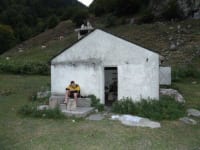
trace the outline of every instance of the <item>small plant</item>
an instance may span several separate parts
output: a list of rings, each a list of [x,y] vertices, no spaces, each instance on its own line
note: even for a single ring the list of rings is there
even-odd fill
[[[142,117],[146,117],[155,120],[174,120],[183,116],[184,114],[185,116],[185,107],[184,105],[180,103],[175,101],[173,98],[164,96],[159,99],[161,100],[146,100],[144,99],[139,102],[133,102],[132,99],[128,98],[125,98],[121,100],[114,103],[112,107],[112,111],[116,113],[138,115]]]
[[[99,99],[94,95],[90,95],[88,96],[91,100],[91,107],[95,107],[95,108],[99,110],[97,111],[103,111],[104,109],[104,105],[102,104],[100,104],[100,99]]]
[[[177,82],[185,78],[200,78],[200,71],[194,68],[196,67],[189,65],[187,66],[185,66],[173,68],[172,73],[172,81]]]
[[[153,13],[151,12],[153,11],[148,9],[146,10],[142,13],[140,20],[139,18],[139,23],[150,23],[154,21],[155,17]]]
[[[42,118],[60,119],[65,118],[64,114],[60,111],[59,107],[57,107],[53,109],[38,110],[37,107],[37,105],[33,104],[28,104],[30,105],[25,105],[20,108],[18,112],[20,115],[29,117]]]
[[[164,19],[168,20],[175,19],[179,19],[183,18],[182,13],[183,15],[183,12],[179,6],[178,2],[176,1],[178,0],[170,0],[163,10],[162,15],[164,18]]]

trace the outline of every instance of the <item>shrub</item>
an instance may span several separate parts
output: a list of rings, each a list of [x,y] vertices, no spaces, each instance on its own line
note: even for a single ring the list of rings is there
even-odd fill
[[[194,66],[190,65],[186,66],[185,66],[173,68],[172,73],[172,81],[177,82],[185,78],[191,77],[194,78],[200,78],[200,71],[196,69],[195,68]]]
[[[16,40],[13,29],[9,26],[0,24],[0,44],[1,42],[0,47],[0,54],[4,53],[4,52],[13,46],[14,46],[14,45],[16,42]]]
[[[168,20],[175,19],[181,19],[182,17],[183,12],[182,11],[179,6],[177,0],[170,0],[163,10],[162,15],[164,18],[164,19]]]
[[[149,23],[153,22],[155,17],[151,10],[148,9],[146,10],[142,13],[140,20],[139,18],[139,23]]]
[[[18,63],[11,60],[7,61],[2,59],[0,62],[0,72],[10,73],[19,74],[32,74],[49,75],[50,73],[50,69],[48,64],[42,63],[34,63],[30,62]]]
[[[96,99],[98,98],[94,95],[90,95],[88,96],[91,100],[91,107],[95,107],[95,108],[99,110],[97,111],[104,111],[104,105],[102,104],[100,104],[100,99]]]
[[[28,117],[44,118],[59,119],[65,118],[64,114],[60,111],[59,107],[54,108],[54,109],[38,110],[37,109],[37,105],[33,103],[31,104],[22,106],[19,110],[18,113],[23,116]]]
[[[49,30],[50,29],[56,26],[59,22],[59,20],[57,16],[55,15],[54,15],[50,17],[47,22],[49,23],[47,23],[48,25]]]
[[[111,14],[109,14],[105,16],[105,27],[111,27],[115,25],[116,25],[116,17],[113,15]]]
[[[128,114],[137,115],[142,117],[146,117],[155,120],[174,120],[183,116],[184,114],[185,116],[185,107],[184,105],[180,103],[175,101],[173,98],[164,96],[165,97],[161,97],[160,100],[144,100],[144,99],[139,102],[133,102],[132,99],[128,98],[123,99],[114,103],[112,107],[112,111],[116,113],[124,114]]]

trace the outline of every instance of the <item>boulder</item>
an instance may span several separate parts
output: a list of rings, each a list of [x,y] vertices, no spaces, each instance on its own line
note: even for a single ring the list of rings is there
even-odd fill
[[[76,110],[77,106],[76,101],[73,99],[69,99],[67,105],[67,109],[68,111],[72,111]]]
[[[104,119],[104,115],[100,114],[93,114],[86,118],[87,120],[98,121],[103,120]]]
[[[37,98],[48,98],[46,97],[50,96],[51,92],[49,91],[46,91],[42,92],[37,92]]]
[[[172,97],[174,97],[177,102],[185,103],[185,99],[184,98],[177,90],[171,89],[162,89],[161,87],[160,92],[161,95],[166,95]]]
[[[155,122],[150,120],[149,119],[136,116],[128,115],[113,115],[111,118],[111,120],[118,120],[123,124],[129,126],[136,126],[143,127],[156,128],[160,128],[161,126],[159,122]]]
[[[200,119],[200,111],[196,109],[190,108],[192,109],[189,109],[187,110],[188,116],[199,117]]]
[[[184,118],[180,118],[179,120],[184,123],[186,124],[195,125],[198,123],[196,121],[192,119],[187,117],[182,117]]]
[[[49,105],[41,105],[37,107],[37,110],[41,110],[39,111],[44,110],[48,110],[49,109]]]

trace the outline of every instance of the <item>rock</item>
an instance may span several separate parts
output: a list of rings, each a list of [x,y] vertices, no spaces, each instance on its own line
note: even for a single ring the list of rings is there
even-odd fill
[[[181,25],[178,25],[177,28],[179,31],[181,29]]]
[[[87,120],[98,121],[105,119],[103,118],[105,117],[101,114],[92,114],[94,115],[90,115],[90,116],[86,118]]]
[[[172,41],[174,39],[173,36],[170,36],[169,39],[169,41]]]
[[[170,50],[172,50],[176,49],[176,44],[172,42],[171,41],[170,48],[169,46]]]
[[[186,124],[195,125],[198,123],[196,121],[192,119],[187,117],[182,117],[184,118],[180,118],[179,120],[184,123]]]
[[[134,24],[135,23],[135,19],[133,18],[130,19],[130,24]]]
[[[6,57],[6,60],[10,60],[10,57]]]
[[[161,95],[166,95],[172,97],[174,97],[177,102],[185,103],[185,101],[183,97],[177,90],[171,89],[162,89],[161,87],[160,92]]]
[[[44,49],[48,46],[45,45],[42,45],[41,48]]]
[[[45,98],[49,96],[50,96],[51,92],[49,91],[46,91],[42,92],[37,92],[37,98]]]
[[[77,106],[75,100],[73,99],[68,99],[67,107],[67,111],[72,111],[76,110]]]
[[[199,11],[194,13],[193,16],[194,19],[200,19],[200,9]]]
[[[187,25],[187,28],[190,29],[192,27],[189,23],[189,25]]]
[[[49,109],[49,105],[41,105],[37,107],[37,110],[48,110]]]
[[[195,81],[193,81],[192,84],[197,84],[197,82]]]
[[[200,111],[196,109],[190,108],[192,109],[189,109],[187,110],[188,116],[199,117],[200,119]]]
[[[21,49],[17,52],[22,53],[24,51]]]
[[[111,115],[111,120],[118,120],[123,124],[129,126],[135,126],[144,127],[155,128],[159,128],[161,127],[160,123],[149,120],[149,119],[136,116],[128,115],[113,115],[112,117]]]

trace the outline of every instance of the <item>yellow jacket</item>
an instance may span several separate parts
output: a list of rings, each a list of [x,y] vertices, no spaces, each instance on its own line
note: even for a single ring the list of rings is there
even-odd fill
[[[72,85],[70,85],[65,89],[73,92],[79,92],[80,94],[80,87],[77,83],[74,88]]]

